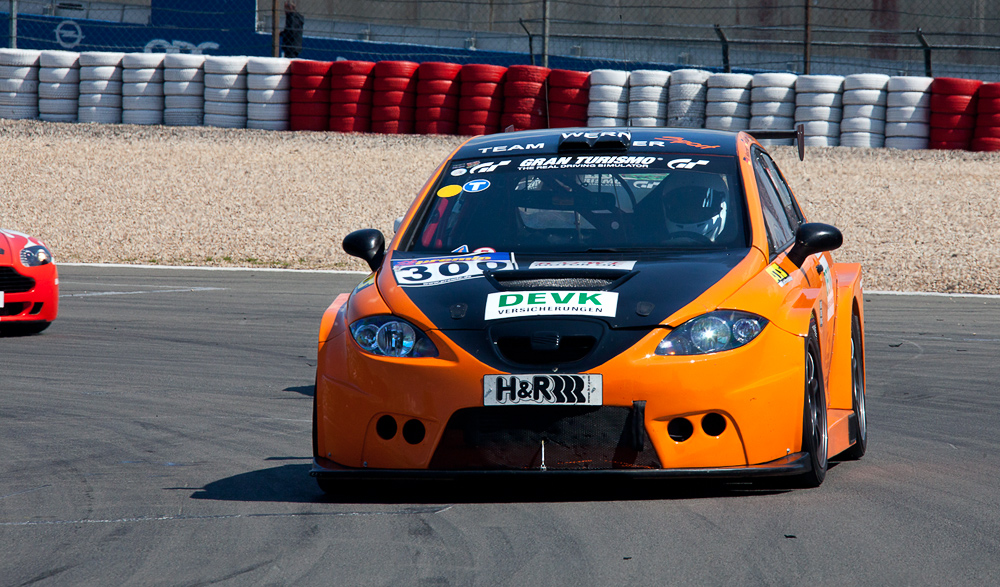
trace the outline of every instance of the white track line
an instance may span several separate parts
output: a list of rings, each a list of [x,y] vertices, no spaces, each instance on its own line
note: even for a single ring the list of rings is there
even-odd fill
[[[370,272],[351,270],[294,269],[270,268],[235,267],[174,266],[164,265],[147,265],[100,263],[58,263],[62,266],[86,267],[127,268],[150,269],[169,269],[215,271],[248,271],[271,272],[311,273],[368,275]],[[1000,299],[1000,295],[994,294],[950,293],[873,290],[866,290],[865,293],[877,295],[915,296],[938,297],[962,297],[992,299]]]
[[[116,291],[96,292],[88,292],[84,293],[60,295],[60,298],[67,297],[87,297],[98,296],[121,295],[152,294],[166,293],[185,292],[214,291],[223,291],[227,288],[207,287],[197,287],[193,288],[185,288],[161,290]]]
[[[86,267],[120,268],[155,269],[188,270],[217,271],[241,271],[274,272],[313,273],[338,274],[350,274],[367,275],[371,272],[352,270],[294,269],[272,268],[234,267],[179,266],[101,263],[58,263],[57,266]]]

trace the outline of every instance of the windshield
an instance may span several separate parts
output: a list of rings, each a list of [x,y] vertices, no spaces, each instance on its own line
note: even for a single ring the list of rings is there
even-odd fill
[[[737,177],[737,163],[735,157],[654,153],[641,153],[629,155],[577,154],[552,157],[497,158],[451,161],[431,197],[405,250],[421,252],[573,252],[655,250],[720,250],[748,247],[744,198]]]

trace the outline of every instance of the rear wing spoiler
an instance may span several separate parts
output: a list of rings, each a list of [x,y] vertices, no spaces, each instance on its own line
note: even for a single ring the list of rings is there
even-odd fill
[[[796,144],[800,161],[804,159],[804,151],[805,147],[804,138],[804,125],[798,124],[793,130],[754,130],[746,131],[757,139],[786,139],[790,138],[795,139]]]

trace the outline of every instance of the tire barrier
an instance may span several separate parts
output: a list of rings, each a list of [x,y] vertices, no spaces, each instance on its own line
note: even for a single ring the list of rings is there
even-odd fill
[[[43,50],[40,56],[38,78],[38,115],[40,120],[51,122],[77,122],[78,108],[80,74],[79,53],[53,50]]]
[[[372,71],[374,75],[371,120],[371,132],[386,134],[412,134],[415,127],[415,103],[418,81],[416,74],[419,64],[407,61],[381,61],[376,63]]]
[[[250,57],[247,62],[247,128],[277,131],[289,129],[290,106],[290,75],[291,59],[264,57]]]
[[[164,71],[163,62],[166,54],[148,53],[128,53],[123,56],[122,99],[122,122],[126,124],[151,125],[164,124]]]
[[[686,128],[704,128],[707,106],[707,82],[712,73],[707,71],[695,69],[680,69],[672,72],[669,89],[669,97],[666,122],[668,126]]]
[[[705,128],[728,131],[736,131],[749,129],[751,114],[751,93],[753,76],[749,74],[727,73],[717,73],[710,76],[707,82]]]
[[[928,148],[930,129],[930,87],[934,78],[910,76],[890,76],[887,88],[887,106],[885,112],[885,147],[907,150]]]
[[[25,50],[0,48],[0,118],[13,119],[37,119],[39,115],[38,108],[38,81],[40,56],[41,52],[36,50]]]
[[[294,131],[325,131],[329,129],[330,113],[330,98],[333,62],[325,62],[305,60],[293,60],[290,65],[289,128]]]
[[[930,107],[930,131],[928,148],[933,149],[969,149],[976,125],[976,115],[977,109],[976,92],[983,83],[978,80],[945,77],[935,78],[931,84]]]
[[[794,127],[795,120],[794,116],[796,107],[795,86],[797,75],[788,73],[758,73],[753,76],[751,95],[751,113],[750,130],[767,129],[789,130]],[[793,145],[794,139],[765,139],[760,142],[765,145]]]
[[[627,124],[629,97],[628,86],[629,72],[620,70],[600,69],[591,72],[590,79],[589,100],[587,112],[588,118],[587,127],[625,126]]]
[[[374,85],[374,62],[362,61],[338,61],[333,63],[330,69],[331,85],[329,96],[329,130],[339,132],[371,132],[372,97]]]
[[[971,151],[1000,151],[1000,83],[988,83],[980,86],[978,90],[976,126],[971,144]]]
[[[474,136],[499,132],[503,108],[503,82],[507,69],[503,66],[480,64],[465,64],[460,73],[460,97],[458,119],[458,134]]]
[[[461,88],[459,78],[462,68],[461,64],[438,62],[426,62],[421,64],[417,70],[417,93],[415,101],[415,115],[414,132],[418,134],[455,134],[457,130],[460,95]]]
[[[630,126],[647,127],[664,126],[666,122],[669,97],[670,72],[658,70],[638,70],[630,73],[628,82],[629,88],[628,118]]]
[[[77,122],[86,123],[120,124],[122,120],[122,88],[123,70],[122,61],[125,53],[95,52],[84,52],[80,54],[80,78]]]
[[[70,122],[185,125],[284,130],[479,135],[513,129],[621,126],[667,126],[724,130],[790,129],[796,124],[804,125],[807,145],[875,148],[1000,150],[1000,86],[970,79],[903,76],[863,73],[844,77],[768,72],[755,74],[711,73],[698,69],[625,71],[605,69],[586,72],[519,65],[508,67],[480,64],[292,60],[266,57],[226,57],[186,54],[44,51],[0,48],[0,118]],[[791,144],[790,140],[764,140],[764,144]]]
[[[500,121],[501,131],[510,128],[516,131],[533,129],[548,128],[547,89],[547,81],[551,69],[530,65],[513,65],[508,67],[503,87],[504,96],[503,111]]]
[[[548,92],[549,126],[554,128],[583,127],[587,126],[590,83],[590,72],[554,69],[550,73],[548,79]]]
[[[793,113],[795,124],[802,124],[806,135],[805,142],[806,146],[840,146],[841,124],[843,116],[843,103],[842,96],[845,85],[845,77],[835,75],[800,75],[795,82],[795,106]]]
[[[200,126],[204,124],[205,104],[204,94],[205,86],[204,64],[206,59],[204,55],[172,53],[165,56],[163,64],[164,124],[168,126]]]

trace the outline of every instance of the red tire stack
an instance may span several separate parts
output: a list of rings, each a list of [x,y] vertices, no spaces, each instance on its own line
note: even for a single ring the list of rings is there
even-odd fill
[[[414,129],[417,80],[415,74],[419,66],[417,63],[405,61],[380,61],[373,67],[374,79],[374,87],[371,132],[390,134],[411,134]]]
[[[330,68],[331,83],[329,113],[329,130],[337,132],[367,132],[371,130],[372,99],[374,84],[374,77],[372,73],[375,63],[364,61],[335,61]]]
[[[425,62],[420,65],[417,71],[417,87],[415,121],[415,133],[420,134],[453,134],[457,133],[460,95],[459,75],[462,69],[462,64],[435,62]]]
[[[475,136],[499,132],[503,106],[503,81],[507,68],[502,66],[482,64],[467,64],[462,66],[460,77],[460,93],[457,134]]]
[[[978,80],[945,77],[934,79],[931,85],[931,105],[929,149],[969,149],[976,124],[976,92],[983,83]]]
[[[587,110],[589,102],[590,73],[586,72],[556,69],[551,71],[548,78],[549,87],[548,92],[549,124],[550,128],[563,128],[568,127],[587,126]]]
[[[325,62],[306,60],[292,60],[290,70],[290,130],[327,131],[329,122],[330,70],[333,62]]]
[[[548,128],[548,120],[546,82],[551,70],[543,67],[528,65],[513,65],[508,68],[504,88],[504,107],[500,128],[505,129],[512,126],[515,131],[533,129]]]
[[[975,151],[1000,151],[1000,83],[987,83],[979,87],[976,126],[970,148]]]

